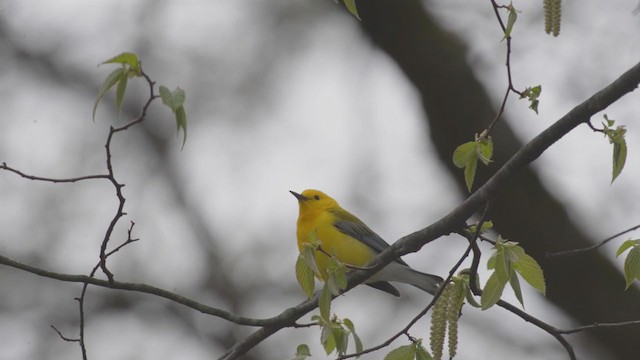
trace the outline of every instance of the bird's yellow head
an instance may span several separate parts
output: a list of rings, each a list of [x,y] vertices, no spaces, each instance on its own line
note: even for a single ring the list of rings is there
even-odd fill
[[[290,191],[298,200],[299,205],[300,209],[300,214],[311,214],[316,213],[332,208],[339,207],[337,201],[332,198],[321,191],[312,189],[307,189],[309,190],[304,190],[301,194],[295,193],[297,192]]]

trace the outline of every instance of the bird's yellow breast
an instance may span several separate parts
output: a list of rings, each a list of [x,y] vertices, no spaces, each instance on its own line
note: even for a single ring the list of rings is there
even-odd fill
[[[360,241],[339,231],[334,225],[338,219],[332,212],[326,210],[313,214],[301,214],[297,223],[297,241],[300,252],[304,249],[304,244],[310,241],[311,234],[315,233],[323,251],[318,250],[315,256],[318,267],[321,273],[321,278],[326,278],[326,271],[329,261],[330,256],[324,253],[325,252],[331,255],[335,255],[337,259],[346,264],[360,267],[364,266],[372,260],[376,254],[371,248]]]

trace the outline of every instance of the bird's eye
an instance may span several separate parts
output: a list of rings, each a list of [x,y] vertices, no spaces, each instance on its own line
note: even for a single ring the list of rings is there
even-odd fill
[[[316,200],[320,200],[320,196],[319,195],[315,195],[314,198]]]

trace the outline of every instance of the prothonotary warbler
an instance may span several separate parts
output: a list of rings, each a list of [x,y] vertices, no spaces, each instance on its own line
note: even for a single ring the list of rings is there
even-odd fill
[[[299,249],[302,253],[305,242],[310,241],[310,236],[314,231],[322,249],[316,251],[315,257],[321,278],[326,277],[326,269],[330,258],[328,254],[333,255],[344,264],[360,267],[364,267],[373,260],[375,256],[390,246],[357,217],[340,207],[336,200],[318,190],[309,189],[301,193],[291,192],[297,199],[299,204],[299,216],[297,222],[297,241]],[[407,283],[434,295],[444,280],[439,276],[423,273],[410,268],[402,259],[398,258],[370,277],[365,283],[370,286],[397,296],[401,293],[388,281]]]

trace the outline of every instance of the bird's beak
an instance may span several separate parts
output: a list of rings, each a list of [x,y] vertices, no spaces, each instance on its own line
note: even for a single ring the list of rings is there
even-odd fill
[[[305,201],[310,200],[310,199],[300,194],[293,191],[291,191],[289,192],[299,200],[297,201]]]

